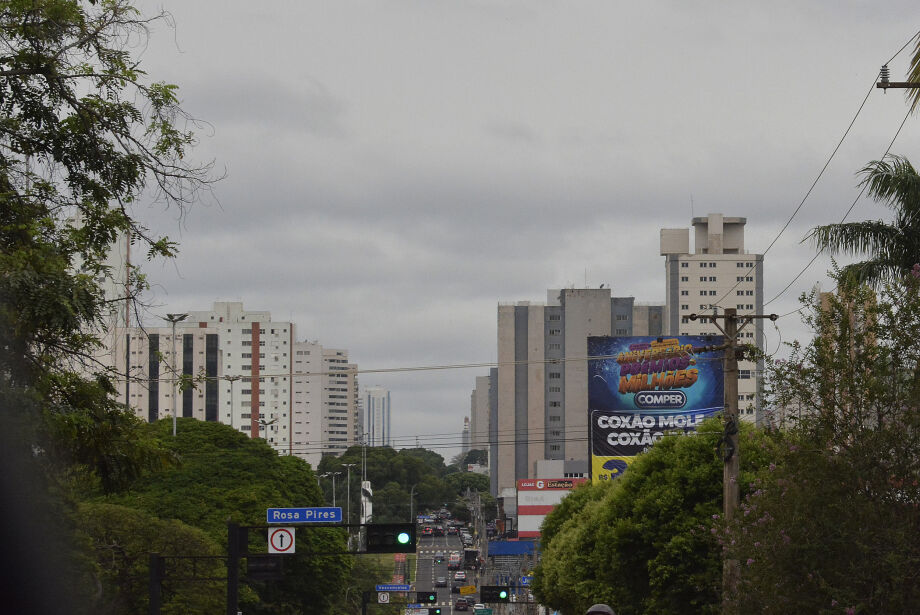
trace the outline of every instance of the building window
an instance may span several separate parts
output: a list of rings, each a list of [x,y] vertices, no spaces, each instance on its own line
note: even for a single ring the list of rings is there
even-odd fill
[[[749,268],[753,267],[754,263],[752,262],[748,262],[744,265]]]
[[[561,330],[559,329],[550,329],[549,331],[549,335],[559,335],[561,334]]]
[[[560,446],[558,445],[550,445],[550,450],[553,451],[558,451],[560,450]]]
[[[710,276],[709,279],[710,282],[716,282],[717,280],[716,276]]]
[[[700,290],[699,292],[700,296],[707,296],[708,294],[709,293],[705,290]]]
[[[557,314],[552,314],[549,316],[549,320],[552,321],[557,321],[561,320],[561,315]]]
[[[682,290],[681,292],[681,296],[687,296],[689,293],[689,291],[687,290]]]
[[[617,314],[615,318],[617,320],[623,321],[628,320],[628,316],[624,314]]]
[[[754,291],[752,290],[748,290],[746,291],[745,292],[746,296],[752,296],[754,295]]]
[[[751,370],[739,370],[738,374],[738,378],[741,379],[750,379],[751,377]]]
[[[718,291],[712,290],[710,290],[709,293],[710,296],[716,296],[717,292]]]
[[[681,262],[681,267],[683,268],[687,268],[689,265],[689,263],[687,262]]]
[[[707,280],[707,276],[700,276],[699,281],[702,282],[706,282]]]
[[[680,281],[683,282],[687,282],[689,281],[689,277],[687,276],[681,276]]]
[[[615,332],[616,334],[620,335],[624,335],[628,333],[627,329],[623,328],[617,328]]]
[[[549,374],[549,378],[552,379],[560,379],[561,377],[561,373],[559,372],[550,372]]]
[[[738,290],[740,291],[736,291],[736,295],[738,296],[742,296],[744,295],[744,291]]]
[[[552,422],[559,422],[561,421],[561,417],[560,416],[552,415],[550,416],[549,417],[549,421]]]
[[[744,276],[737,276],[736,279],[737,282],[742,282],[745,280]]]
[[[737,268],[742,268],[744,267],[744,263],[742,262],[737,262],[736,265]]]
[[[556,408],[561,407],[561,402],[559,401],[550,401],[549,404],[550,407]]]
[[[700,262],[700,267],[702,268],[704,268],[708,267],[708,263],[704,262]]]
[[[716,262],[710,262],[709,265],[710,268],[715,268],[717,264]]]
[[[550,386],[549,388],[549,392],[561,392],[561,387],[557,386]]]
[[[681,304],[681,308],[682,310],[686,310],[689,309],[689,305],[687,304]]]
[[[683,325],[684,324],[688,324],[689,322],[689,318],[687,317],[682,317],[681,321]]]

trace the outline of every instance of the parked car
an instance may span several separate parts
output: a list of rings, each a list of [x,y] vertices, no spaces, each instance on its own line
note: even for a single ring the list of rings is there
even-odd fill
[[[456,600],[453,608],[457,611],[469,611],[469,603],[466,598],[461,597]]]
[[[446,577],[442,576],[440,576],[436,578],[435,585],[437,587],[446,587],[447,585],[447,581]]]

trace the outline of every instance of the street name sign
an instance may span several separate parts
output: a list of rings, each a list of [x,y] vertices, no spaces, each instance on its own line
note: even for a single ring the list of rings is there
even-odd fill
[[[476,593],[476,585],[468,585],[466,586],[461,586],[459,589],[459,593],[462,595],[470,595]]]
[[[411,586],[407,584],[378,584],[375,589],[379,592],[394,592],[409,591],[411,588]]]
[[[267,523],[321,523],[325,522],[334,523],[340,523],[343,519],[341,507],[309,507],[305,508],[271,508],[267,509]]]

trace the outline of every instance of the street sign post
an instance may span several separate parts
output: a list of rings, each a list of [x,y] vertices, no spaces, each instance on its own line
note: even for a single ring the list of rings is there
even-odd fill
[[[389,604],[390,600],[390,596],[388,592],[378,592],[378,603],[381,604]]]
[[[291,554],[295,553],[295,529],[291,527],[273,527],[268,529],[268,552],[274,554]]]
[[[381,592],[400,592],[409,591],[411,588],[411,586],[407,584],[378,584],[375,588],[376,591]]]
[[[343,519],[341,507],[308,507],[304,508],[271,508],[267,509],[267,523],[340,523]]]

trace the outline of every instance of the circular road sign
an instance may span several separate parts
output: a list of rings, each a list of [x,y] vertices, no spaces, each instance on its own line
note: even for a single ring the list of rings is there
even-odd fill
[[[294,528],[286,527],[274,527],[269,529],[269,553],[290,554],[295,552]]]

